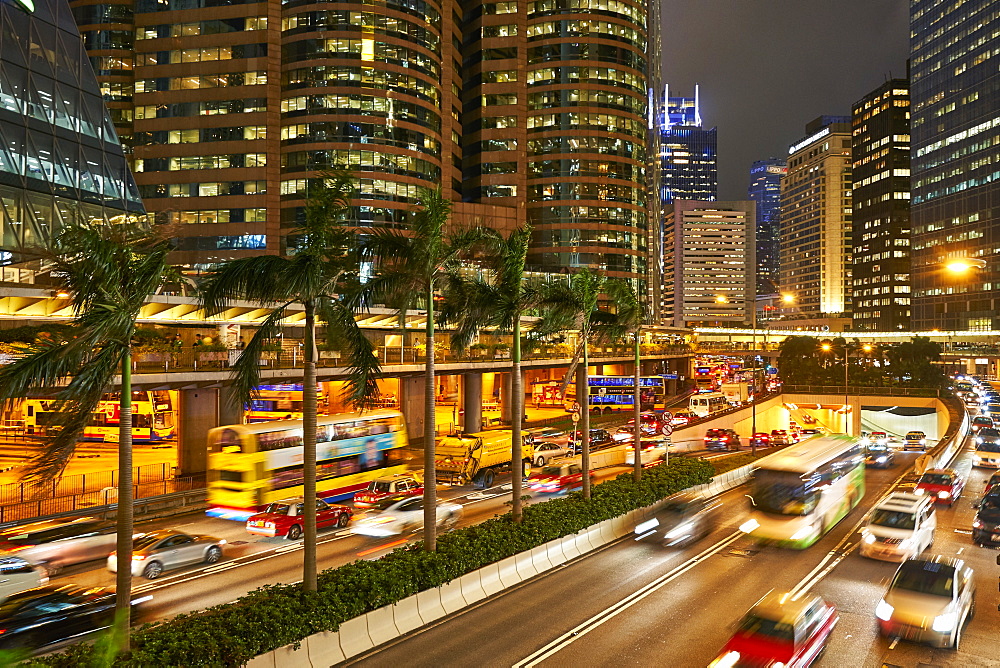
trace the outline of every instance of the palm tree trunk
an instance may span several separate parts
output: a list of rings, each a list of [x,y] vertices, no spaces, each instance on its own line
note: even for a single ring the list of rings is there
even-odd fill
[[[133,530],[132,421],[131,394],[131,350],[127,347],[121,363],[121,384],[119,414],[119,465],[116,528],[116,613],[115,617],[116,635],[121,651],[128,651],[130,643],[129,631],[130,627],[132,574]]]
[[[306,319],[304,348],[303,409],[303,495],[304,499],[303,538],[303,587],[305,591],[317,591],[317,565],[316,482],[317,478],[316,461],[317,403],[315,357],[315,304],[311,299],[304,302]]]
[[[513,329],[513,336],[511,354],[512,360],[511,397],[512,423],[511,458],[512,484],[512,521],[519,524],[522,519],[522,503],[521,499],[523,470],[522,459],[522,426],[524,391],[522,386],[521,367],[520,322],[519,317],[515,317]]]
[[[425,340],[426,348],[425,377],[424,453],[424,490],[423,494],[424,506],[424,550],[429,551],[436,551],[436,456],[435,401],[436,391],[434,349],[435,344],[433,286],[432,282],[427,283],[427,311]]]
[[[583,352],[581,366],[582,384],[582,395],[579,402],[581,407],[581,428],[582,454],[581,458],[582,480],[582,491],[584,499],[589,499],[591,495],[590,466],[590,435],[589,374],[589,358],[587,334],[586,327],[582,333],[584,337],[583,344]]]
[[[635,333],[634,350],[634,427],[633,435],[634,455],[634,463],[633,474],[635,482],[640,482],[642,473],[641,453],[641,392],[640,381],[641,377],[640,358],[640,331],[637,329]]]

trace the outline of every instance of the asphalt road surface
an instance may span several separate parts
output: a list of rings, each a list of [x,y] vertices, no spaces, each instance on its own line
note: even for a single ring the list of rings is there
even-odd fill
[[[867,494],[856,509],[812,547],[802,551],[758,546],[736,529],[748,515],[744,490],[736,489],[722,496],[722,519],[716,531],[689,548],[673,549],[628,537],[541,576],[355,660],[353,665],[370,666],[405,665],[410,666],[472,665],[481,666],[668,666],[680,668],[706,666],[730,637],[735,622],[769,590],[812,589],[836,607],[841,615],[825,656],[815,665],[905,668],[1000,666],[997,638],[998,605],[996,551],[974,545],[969,534],[976,499],[990,472],[971,468],[968,446],[956,459],[956,467],[970,475],[966,491],[953,508],[940,508],[933,553],[963,557],[976,573],[978,615],[966,628],[959,652],[900,641],[896,642],[880,637],[873,612],[897,566],[858,556],[859,530],[869,509],[910,466],[918,453],[898,453],[893,469],[867,471]]]

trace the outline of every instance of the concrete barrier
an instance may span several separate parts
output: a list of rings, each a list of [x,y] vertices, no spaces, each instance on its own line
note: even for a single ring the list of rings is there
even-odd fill
[[[631,530],[626,528],[626,524],[630,518],[631,513],[617,517],[612,520],[612,532],[615,538],[619,538],[631,532]]]
[[[481,585],[486,595],[491,596],[503,590],[504,586],[503,582],[500,577],[499,567],[499,563],[491,564],[479,569],[481,580]]]
[[[364,615],[343,622],[338,629],[341,648],[345,657],[349,658],[372,649],[374,645],[368,631],[368,615]]]
[[[463,597],[469,605],[488,597],[483,587],[481,574],[482,569],[469,573],[458,579],[461,587]]]
[[[533,564],[532,551],[526,551],[518,554],[514,556],[515,567],[519,576],[522,581],[530,578],[538,574]]]
[[[256,656],[253,658],[246,664],[246,668],[275,668],[275,657],[277,650],[265,654]]]
[[[331,666],[346,660],[340,645],[339,632],[320,632],[304,639],[304,645],[310,662],[314,667]]]
[[[374,646],[378,646],[399,636],[400,634],[395,624],[392,608],[391,606],[385,606],[367,614],[367,627],[369,636]]]
[[[462,593],[460,581],[456,579],[438,588],[440,593],[441,604],[447,615],[456,611],[462,609],[468,605]]]
[[[537,573],[539,574],[552,569],[553,565],[548,558],[547,548],[545,544],[531,549],[532,563]]]
[[[499,578],[505,588],[514,586],[522,581],[516,566],[516,557],[509,557],[497,563],[499,571]]]
[[[420,616],[417,601],[416,594],[402,600],[394,604],[392,608],[394,622],[400,634],[405,634],[422,626],[424,622]]]
[[[427,624],[442,617],[446,614],[441,602],[440,588],[437,588],[416,593],[418,611],[424,624]]]
[[[598,531],[602,545],[605,545],[615,540],[619,536],[616,536],[612,524],[613,526],[614,519],[610,519],[601,522],[597,525]]]
[[[561,549],[567,560],[571,560],[581,555],[581,553],[576,543],[577,539],[576,533],[566,536],[559,539]]]
[[[562,539],[556,539],[545,544],[549,561],[554,567],[562,564],[566,562],[567,558],[564,553],[562,547]]]

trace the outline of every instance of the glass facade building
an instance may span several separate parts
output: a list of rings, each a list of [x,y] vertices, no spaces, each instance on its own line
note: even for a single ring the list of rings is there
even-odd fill
[[[705,129],[701,117],[699,89],[696,85],[694,98],[670,97],[668,88],[664,92],[664,103],[657,118],[660,133],[661,179],[661,198],[666,205],[677,199],[712,201],[717,200],[718,182],[717,153],[717,128]]]
[[[112,107],[131,96],[131,135],[137,179],[148,207],[179,241],[178,262],[195,266],[238,255],[284,252],[282,234],[300,218],[308,187],[324,169],[350,167],[361,181],[354,216],[359,227],[400,225],[425,187],[438,188],[455,203],[454,218],[465,223],[484,223],[503,229],[530,221],[535,233],[528,264],[532,270],[558,271],[591,266],[645,286],[648,226],[646,170],[648,7],[640,0],[538,0],[523,3],[440,0],[388,0],[384,3],[287,0],[279,3],[206,0],[133,0],[97,6],[89,0],[70,0],[96,65],[113,65],[131,73],[122,81],[108,69],[101,79]],[[130,29],[134,34],[134,63],[123,64],[121,52],[102,47],[122,46]],[[118,116],[125,125],[129,109]]]
[[[1000,30],[1000,5],[990,0],[915,0],[910,3],[911,53],[912,198],[911,203],[912,243],[912,328],[968,331],[1000,329],[1000,109],[1000,52],[995,47]],[[966,257],[986,263],[983,268],[959,274],[948,272],[946,264]]]
[[[90,66],[70,10],[64,0],[35,0],[33,11],[25,4],[5,0],[0,3],[0,263],[3,267],[0,280],[14,282],[34,282],[32,270],[19,262],[22,246],[43,244],[64,223],[106,221],[125,215],[145,214],[115,130],[105,109],[95,75]]]
[[[908,330],[910,326],[910,155],[909,83],[907,79],[892,79],[852,105],[853,212],[852,229],[853,255],[852,277],[853,289],[853,329],[872,331]]]
[[[756,259],[757,263],[756,282],[757,295],[769,295],[777,292],[779,280],[780,187],[782,178],[787,172],[787,163],[784,159],[770,158],[766,160],[754,161],[750,171],[750,184],[748,188],[748,198],[756,203]]]

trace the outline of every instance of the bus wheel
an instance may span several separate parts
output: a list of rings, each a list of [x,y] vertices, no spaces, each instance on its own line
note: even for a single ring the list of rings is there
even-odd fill
[[[483,484],[485,488],[490,488],[493,484],[495,475],[492,470],[486,470],[483,475]]]
[[[302,534],[302,527],[296,524],[290,527],[287,533],[287,538],[290,540],[296,540],[300,538]]]

